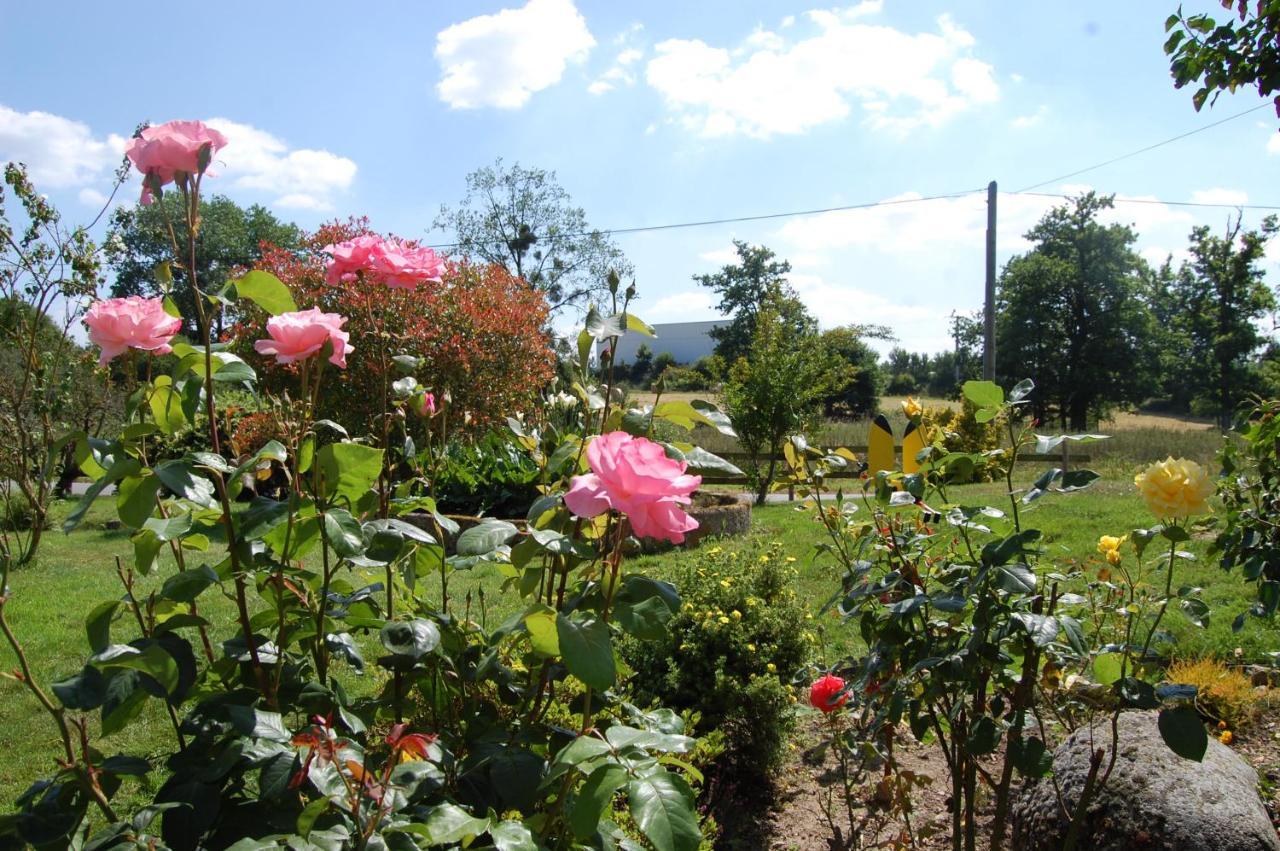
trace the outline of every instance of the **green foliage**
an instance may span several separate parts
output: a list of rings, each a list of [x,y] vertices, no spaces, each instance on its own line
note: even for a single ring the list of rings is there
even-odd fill
[[[433,227],[453,234],[461,255],[487,263],[498,264],[545,294],[553,314],[567,307],[582,307],[592,300],[601,301],[609,297],[606,282],[610,274],[623,279],[633,274],[633,268],[619,247],[608,236],[589,227],[583,208],[573,206],[568,193],[558,184],[555,173],[535,168],[523,168],[517,163],[507,168],[500,157],[492,166],[482,167],[467,175],[467,193],[456,209],[443,204]]]
[[[834,387],[848,385],[848,366],[824,345],[818,334],[796,335],[792,326],[775,307],[776,298],[769,298],[757,317],[748,353],[733,363],[723,389],[726,409],[743,449],[749,454],[748,476],[759,501],[768,493],[777,472],[775,458],[787,437],[812,431],[819,423],[822,402]]]
[[[664,351],[657,354],[653,359],[648,373],[650,377],[649,383],[650,387],[656,380],[664,375],[670,368],[679,366],[673,354]]]
[[[788,735],[794,728],[792,681],[808,662],[816,636],[810,630],[813,622],[790,586],[797,571],[777,543],[726,551],[717,546],[704,549],[686,563],[680,583],[684,604],[658,640],[650,642],[628,641],[622,647],[623,656],[636,673],[632,683],[637,699],[694,711],[701,716],[699,733],[720,730],[725,740],[720,769],[739,783],[762,779],[781,764]]]
[[[647,344],[642,344],[637,348],[634,362],[630,366],[628,377],[633,386],[645,387],[653,373],[653,353]]]
[[[748,353],[755,335],[758,318],[767,307],[794,334],[814,333],[816,324],[785,278],[792,268],[787,261],[774,261],[775,253],[763,246],[752,246],[742,240],[733,240],[738,257],[738,263],[724,266],[719,272],[693,276],[695,282],[714,291],[720,299],[716,309],[723,315],[731,317],[729,324],[711,330],[710,335],[716,342],[716,352],[726,364],[733,364]]]
[[[709,390],[713,389],[705,373],[693,368],[674,366],[669,366],[660,374],[662,379],[664,392],[692,392]]]
[[[1244,580],[1256,588],[1256,601],[1249,609],[1249,614],[1270,620],[1280,608],[1280,530],[1274,522],[1280,500],[1280,401],[1271,400],[1259,403],[1242,415],[1236,427],[1240,441],[1229,440],[1224,443],[1220,458],[1223,475],[1218,484],[1218,492],[1223,504],[1221,526],[1212,548],[1224,570],[1239,569]],[[1232,626],[1237,630],[1243,625],[1245,614],[1240,612]]]
[[[859,326],[845,326],[826,330],[822,334],[823,344],[829,352],[840,359],[846,365],[848,380],[841,385],[835,385],[823,401],[824,413],[827,417],[865,418],[875,415],[879,408],[878,388],[880,375],[878,366],[879,356],[867,342],[868,338],[883,336],[878,329]]]
[[[978,409],[970,399],[963,397],[959,410],[949,407],[926,408],[923,419],[926,426],[926,434],[936,438],[945,452],[955,454],[980,456],[1000,447],[1000,425],[994,421],[979,422],[976,415]],[[975,460],[969,477],[951,479],[956,483],[971,481],[990,481],[1003,474],[1002,462],[998,456],[991,455]]]
[[[1152,315],[1140,297],[1145,264],[1132,248],[1136,237],[1130,227],[1100,224],[1099,215],[1113,206],[1113,199],[1090,192],[1051,210],[1025,236],[1036,246],[1028,253],[1011,259],[1000,276],[998,296],[997,373],[1002,376],[1028,375],[1038,390],[1031,402],[1032,415],[1044,423],[1055,419],[1075,430],[1085,430],[1090,418],[1098,418],[1116,404],[1139,403],[1154,389]]]
[[[1262,97],[1274,97],[1278,117],[1280,110],[1280,67],[1280,6],[1270,0],[1254,3],[1220,0],[1222,8],[1237,12],[1238,22],[1229,19],[1220,23],[1206,13],[1185,16],[1180,8],[1166,19],[1165,30],[1171,33],[1163,46],[1170,59],[1170,69],[1177,89],[1195,83],[1201,84],[1192,97],[1194,106],[1198,112],[1207,101],[1212,105],[1223,91],[1235,92],[1240,87],[1254,86]]]
[[[538,484],[542,475],[538,465],[518,446],[496,431],[490,431],[477,440],[462,438],[451,441],[435,459],[433,473],[434,492],[441,509],[458,514],[521,518],[539,495]]]
[[[180,231],[186,220],[181,199],[177,193],[169,193],[150,206],[128,205],[119,207],[113,212],[105,245],[107,259],[114,272],[112,296],[170,294],[184,319],[183,332],[193,339],[197,336],[195,296],[183,263],[171,263],[174,248],[166,218]],[[201,203],[200,222],[196,243],[199,265],[196,278],[206,287],[219,287],[239,270],[248,269],[262,257],[260,244],[266,242],[288,249],[297,248],[300,236],[296,225],[278,220],[267,208],[257,204],[244,208],[225,196],[214,195]],[[156,269],[167,262],[172,284],[165,284]],[[185,251],[185,232],[177,234]],[[214,330],[221,336],[222,326]]]

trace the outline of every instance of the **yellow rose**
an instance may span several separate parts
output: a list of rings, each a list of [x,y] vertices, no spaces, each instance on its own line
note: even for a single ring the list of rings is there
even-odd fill
[[[1214,491],[1214,484],[1206,471],[1194,461],[1169,457],[1164,461],[1153,464],[1135,476],[1135,483],[1151,512],[1160,519],[1177,519],[1210,512],[1205,499]]]
[[[909,420],[917,420],[923,413],[923,406],[913,398],[909,396],[900,404],[904,413]]]
[[[1112,565],[1118,565],[1122,558],[1120,551],[1120,547],[1126,542],[1128,536],[1120,536],[1120,537],[1104,535],[1100,537],[1097,547],[1098,552],[1104,555],[1107,562]]]

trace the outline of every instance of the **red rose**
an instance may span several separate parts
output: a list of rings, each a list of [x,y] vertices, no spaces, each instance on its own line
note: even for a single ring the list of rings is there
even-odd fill
[[[842,678],[829,674],[820,678],[812,684],[810,691],[810,701],[813,706],[824,713],[829,713],[838,709],[846,702],[848,695],[842,693],[846,683]]]

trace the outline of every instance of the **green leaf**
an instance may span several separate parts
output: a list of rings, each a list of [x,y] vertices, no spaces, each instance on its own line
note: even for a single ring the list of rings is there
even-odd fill
[[[462,556],[477,556],[489,554],[518,534],[518,529],[511,523],[495,519],[486,519],[479,524],[462,532],[457,539],[457,555]]]
[[[95,709],[103,704],[107,695],[107,682],[101,671],[87,664],[79,673],[51,684],[51,688],[58,700],[68,709],[89,710]]]
[[[1177,707],[1162,709],[1159,714],[1158,727],[1162,738],[1172,751],[1185,759],[1201,762],[1208,747],[1208,738],[1204,724],[1197,713],[1191,706],[1182,705]]]
[[[361,554],[364,548],[364,543],[361,524],[348,511],[341,509],[332,509],[324,513],[324,535],[339,556],[349,558]]]
[[[166,692],[172,694],[178,684],[179,673],[177,664],[173,657],[158,644],[151,644],[141,650],[128,645],[113,645],[94,655],[90,661],[102,668],[122,668],[134,670],[147,674],[159,682]]]
[[[741,476],[745,475],[741,469],[725,459],[699,447],[691,446],[684,448],[688,444],[664,444],[668,455],[687,462],[686,472],[692,474],[716,474],[734,476]],[[678,456],[672,454],[672,448],[679,452]]]
[[[1064,442],[1089,443],[1107,440],[1110,436],[1099,434],[1080,434],[1051,436],[1036,434],[1036,441],[1034,451],[1038,454],[1050,454]]]
[[[145,470],[139,475],[126,477],[119,483],[116,499],[117,513],[123,523],[135,529],[140,528],[151,516],[156,507],[156,496],[161,485],[160,479]]]
[[[633,314],[629,313],[624,313],[626,330],[651,337],[657,337],[656,329]]]
[[[556,657],[560,655],[560,647],[556,624],[557,618],[556,612],[548,607],[527,614],[524,619],[524,623],[529,634],[533,648],[539,654],[549,657]]]
[[[193,602],[203,591],[220,581],[216,572],[206,564],[199,567],[179,572],[168,578],[161,587],[160,596],[166,599],[183,603]]]
[[[1093,661],[1093,669],[1094,679],[1100,684],[1109,686],[1119,681],[1123,668],[1123,656],[1117,652],[1100,653]]]
[[[969,380],[962,385],[962,393],[965,399],[969,400],[975,407],[981,409],[985,408],[990,409],[1002,407],[1005,399],[1004,393],[1000,386],[990,381]]]
[[[63,523],[63,531],[69,533],[77,527],[95,500],[107,486],[128,476],[134,475],[141,470],[140,463],[131,457],[123,456],[113,461],[101,477],[95,480],[77,504],[75,508]]]
[[[232,705],[227,709],[232,725],[243,736],[278,742],[288,742],[293,737],[283,722],[283,717],[280,713],[239,705]]]
[[[298,755],[290,751],[282,751],[270,757],[263,763],[259,772],[258,791],[258,800],[263,801],[274,800],[286,794],[290,781],[299,766]]]
[[[156,477],[177,496],[207,508],[214,508],[218,504],[213,483],[206,478],[196,474],[194,465],[185,460],[171,460],[155,466]]]
[[[465,847],[471,844],[474,839],[489,830],[492,820],[474,817],[463,808],[455,804],[445,803],[434,807],[423,821],[422,825],[429,842],[434,845],[444,845],[452,843],[460,843]]]
[[[1023,625],[1036,647],[1044,647],[1052,643],[1056,639],[1059,629],[1058,620],[1051,616],[1026,612],[1017,612],[1012,616],[1015,620]]]
[[[273,274],[263,271],[255,270],[249,272],[234,283],[235,289],[238,298],[250,300],[273,316],[298,310],[296,304],[287,286]]]
[[[1038,583],[1034,572],[1025,564],[1016,563],[995,566],[997,587],[1006,592],[1016,594],[1034,594]]]
[[[251,366],[235,356],[223,353],[219,357],[221,362],[215,367],[212,377],[213,381],[228,383],[253,382],[257,379],[256,373]]]
[[[388,623],[381,629],[379,637],[383,646],[393,654],[416,659],[434,650],[440,644],[440,633],[436,624],[424,619]]]
[[[566,666],[570,672],[589,687],[602,691],[612,686],[617,676],[608,625],[594,618],[573,618],[562,613],[557,615],[556,625],[560,650]]]
[[[590,774],[574,799],[569,821],[575,836],[583,840],[594,836],[599,827],[600,819],[609,806],[615,794],[626,782],[628,777],[626,769],[621,765],[611,763],[599,766]]]
[[[383,450],[355,443],[345,442],[329,444],[321,448],[316,454],[316,461],[324,481],[324,493],[331,498],[343,498],[354,504],[370,490],[381,474],[383,462]]]
[[[624,314],[617,314],[605,318],[592,304],[585,321],[585,332],[595,339],[622,336],[626,330],[623,321]]]
[[[187,425],[187,419],[183,411],[181,394],[173,387],[169,376],[159,376],[148,394],[148,404],[156,425],[167,435],[172,435]]]
[[[974,722],[969,731],[967,746],[970,753],[976,755],[982,755],[990,753],[996,749],[1000,736],[1000,730],[995,720],[991,716],[983,715]]]
[[[702,838],[694,809],[692,792],[682,779],[662,768],[648,775],[632,779],[628,784],[630,811],[640,829],[658,851],[698,851]]]
[[[534,841],[531,831],[523,823],[513,820],[505,820],[490,828],[489,834],[496,851],[539,851],[539,845]]]

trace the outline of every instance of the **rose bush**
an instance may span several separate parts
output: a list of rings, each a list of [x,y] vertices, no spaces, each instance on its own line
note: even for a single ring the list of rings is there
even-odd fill
[[[181,319],[169,315],[165,310],[162,299],[131,296],[126,298],[115,298],[97,302],[90,306],[83,319],[89,340],[101,349],[99,365],[105,365],[131,348],[165,355],[172,351],[170,341],[181,328]]]
[[[345,328],[358,347],[343,375],[327,377],[324,397],[318,400],[321,414],[354,432],[379,431],[393,383],[406,374],[394,360],[398,354],[414,360],[413,372],[421,378],[420,391],[432,393],[438,406],[447,395],[455,414],[452,427],[483,431],[514,413],[534,409],[541,389],[554,374],[555,362],[544,327],[548,313],[544,297],[500,267],[448,262],[439,270],[440,282],[430,279],[434,264],[418,263],[422,273],[413,289],[391,285],[375,268],[376,248],[385,238],[371,233],[363,220],[327,224],[302,238],[300,253],[265,245],[259,268],[282,280],[300,305],[347,317]],[[230,335],[232,350],[246,356],[254,341],[265,336],[266,312],[254,312],[233,328]],[[296,369],[272,365],[261,368],[261,386],[279,393],[296,383]]]
[[[656,421],[698,422],[725,429],[723,415],[703,405],[624,411],[592,380],[583,357],[571,367],[582,432],[509,422],[539,472],[541,493],[522,527],[494,519],[460,532],[432,499],[432,451],[413,451],[408,422],[393,444],[384,418],[356,437],[321,414],[330,386],[378,363],[392,417],[427,390],[415,379],[390,380],[388,360],[428,377],[422,357],[394,351],[409,323],[382,340],[338,306],[351,298],[375,326],[413,313],[376,314],[426,291],[429,306],[460,308],[428,316],[444,335],[484,314],[459,307],[493,297],[487,286],[469,288],[466,275],[526,294],[525,286],[490,271],[452,266],[453,285],[399,289],[428,266],[401,254],[394,271],[349,289],[293,291],[274,275],[256,269],[215,289],[192,274],[199,341],[169,340],[174,357],[131,396],[124,428],[109,440],[68,435],[93,483],[64,525],[73,530],[108,485],[134,549],[132,562],[115,566],[121,587],[85,616],[85,663],[50,685],[34,677],[22,639],[5,617],[11,556],[0,556],[0,632],[18,662],[15,678],[49,720],[60,750],[49,779],[34,785],[0,821],[0,845],[48,848],[498,848],[614,848],[643,838],[659,851],[696,851],[702,840],[690,767],[677,757],[693,748],[679,716],[665,708],[638,709],[626,699],[613,648],[622,637],[652,641],[682,607],[676,588],[623,566],[627,510],[635,506],[656,535],[692,527],[661,499],[677,500],[699,470],[726,469],[725,462],[686,443],[646,444]],[[563,500],[574,476],[588,475],[590,445],[612,446],[620,429],[633,436],[638,476],[679,469],[662,496],[636,502],[610,491],[608,508],[589,519],[574,516]],[[158,146],[139,161],[157,193],[169,167],[183,195],[186,221],[175,223],[174,261],[194,269],[199,189],[214,143],[200,142],[194,171],[164,158],[186,123],[141,137]],[[265,397],[277,436],[243,456],[221,435],[217,396],[228,387],[261,386],[257,370],[276,370],[278,394]],[[470,601],[449,596],[449,576],[482,563],[508,574],[515,614],[498,626],[474,620]],[[147,704],[158,705],[172,730],[172,745],[163,753],[111,753],[109,736],[137,722]],[[229,304],[254,304],[267,318],[245,339],[244,358],[209,338],[219,310]],[[592,311],[578,351],[646,326],[626,315],[631,294],[606,317]],[[149,442],[190,434],[203,407],[207,442],[176,457],[153,463]],[[282,473],[291,485],[280,498],[259,494],[238,507],[246,482],[265,471]],[[148,774],[160,775],[138,793],[153,799],[135,812],[121,811],[121,784]],[[448,397],[435,415],[412,424],[428,449],[444,439]],[[234,612],[230,623],[210,620],[210,597],[225,596]],[[158,342],[154,326],[142,337],[104,336],[107,345]],[[161,573],[164,578],[146,598],[134,590],[136,578]],[[411,476],[392,480],[391,452],[411,468]],[[432,379],[458,402],[463,381]],[[374,664],[382,673],[362,688],[350,685]],[[441,297],[448,289],[469,290],[472,301]],[[308,268],[323,283],[323,262],[311,257]],[[296,298],[318,296],[301,312]],[[356,360],[380,346],[381,356]]]

